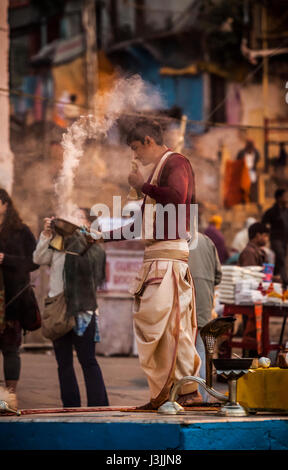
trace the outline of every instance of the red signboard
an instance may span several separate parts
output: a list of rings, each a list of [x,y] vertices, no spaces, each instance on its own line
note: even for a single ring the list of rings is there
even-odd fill
[[[131,285],[134,280],[136,275],[141,267],[143,262],[143,254],[140,252],[130,252],[129,255],[125,255],[120,252],[117,254],[107,252],[106,273],[106,277],[107,281],[105,290],[110,291],[117,291],[128,292]]]

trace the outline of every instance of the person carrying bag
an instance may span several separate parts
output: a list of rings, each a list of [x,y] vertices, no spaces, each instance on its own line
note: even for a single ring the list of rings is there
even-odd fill
[[[75,317],[66,318],[66,310],[67,310],[64,292],[62,292],[56,296],[50,297],[46,297],[44,305],[44,309],[42,319],[42,333],[44,337],[53,341],[63,336],[67,333],[72,330],[75,325]]]
[[[98,322],[98,308],[96,296],[96,289],[105,281],[105,268],[106,258],[104,250],[97,244],[92,244],[87,248],[87,241],[84,235],[78,230],[65,240],[64,246],[60,250],[52,248],[53,233],[51,225],[53,219],[45,218],[44,229],[41,234],[33,255],[34,262],[50,266],[50,281],[49,292],[45,302],[42,323],[42,331],[44,336],[52,340],[57,363],[62,403],[64,407],[81,407],[81,401],[79,389],[73,365],[73,347],[75,349],[84,374],[88,406],[105,406],[109,404],[102,373],[96,358],[95,343],[100,341]],[[78,210],[79,225],[90,225],[86,209]],[[72,251],[66,247],[73,247]]]

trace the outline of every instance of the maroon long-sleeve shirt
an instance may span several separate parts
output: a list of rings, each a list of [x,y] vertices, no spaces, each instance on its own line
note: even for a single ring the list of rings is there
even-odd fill
[[[156,238],[156,227],[154,223],[154,238],[158,240],[178,239],[183,237],[183,229],[179,231],[179,215],[180,213],[178,205],[181,204],[186,206],[186,220],[186,230],[189,231],[190,227],[190,205],[195,203],[195,183],[194,172],[188,159],[179,153],[173,153],[167,157],[159,173],[156,186],[150,183],[154,173],[155,167],[147,181],[143,185],[141,189],[143,194],[145,194],[144,200],[141,209],[143,217],[147,196],[149,196],[163,206],[171,203],[175,208],[175,213],[176,217],[175,221],[176,231],[174,235],[168,232],[168,214],[164,212],[164,225],[163,236],[159,236],[159,231]],[[122,228],[107,233],[109,239],[126,239],[122,232]],[[134,228],[134,224],[131,224],[131,232]],[[135,234],[136,237],[142,234]]]

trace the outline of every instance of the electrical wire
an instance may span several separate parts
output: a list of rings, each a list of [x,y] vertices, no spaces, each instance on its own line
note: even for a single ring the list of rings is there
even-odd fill
[[[223,100],[211,111],[205,121],[193,120],[191,119],[187,120],[187,123],[195,124],[207,127],[220,127],[244,129],[265,129],[268,127],[262,126],[258,126],[238,124],[220,123],[214,122],[209,120],[221,106],[225,103],[229,95],[229,91],[225,96]],[[31,98],[36,100],[45,101],[52,104],[68,104],[62,101],[44,97],[42,96],[29,94],[24,92],[20,90],[12,90],[0,88],[0,93],[7,93],[17,95],[23,97]],[[243,88],[246,83],[263,67],[263,60],[253,71],[248,74],[240,84],[240,88]],[[270,58],[277,54],[277,50],[278,51],[288,42],[288,38],[282,42],[281,45],[274,49],[266,58]],[[164,116],[166,117],[157,115],[153,116],[150,114],[148,115],[156,119],[171,121],[179,121],[175,118]],[[275,130],[284,130],[283,126],[279,127],[272,126],[268,129]],[[79,109],[88,110],[89,108],[85,106],[81,105],[77,105]],[[142,113],[133,113],[129,112],[124,114],[138,116]],[[144,112],[142,115],[146,115]]]
[[[258,71],[262,69],[264,64],[263,59],[258,66],[252,71],[248,74],[240,84],[240,85],[241,90],[244,86]],[[227,92],[225,96],[221,102],[210,112],[207,118],[209,120],[218,109],[225,103],[229,96],[229,92]],[[283,41],[283,43],[275,49],[268,55],[266,56],[267,60],[275,55],[277,55],[277,51],[278,51],[284,47],[282,46],[288,42],[288,37],[287,39]]]
[[[123,0],[124,5],[125,4],[128,4],[129,6],[133,6],[135,9],[157,13],[167,13],[176,15],[177,14],[182,14],[185,9],[179,10],[160,8],[146,7],[148,6],[137,4],[135,1],[131,0]]]
[[[268,127],[257,125],[232,124],[226,123],[219,123],[207,120],[199,120],[187,119],[187,123],[198,125],[204,127],[216,127],[242,129],[249,129],[262,130],[266,129],[273,130],[287,130],[288,132],[288,127],[278,126],[270,126]],[[36,95],[29,94],[19,90],[11,90],[3,88],[0,88],[0,94],[4,95],[8,94],[37,100],[44,101],[50,104],[61,104],[66,105],[71,103],[64,102],[60,100],[57,100]],[[166,121],[178,123],[182,120],[180,119],[168,116],[164,116],[160,113],[156,114],[149,113],[149,115],[145,112],[134,112],[130,111],[128,112],[122,113],[122,115],[134,117],[148,117],[152,119],[156,119],[159,121]],[[91,114],[91,108],[83,105],[73,105],[84,111],[89,111]]]
[[[250,128],[259,129],[264,129],[264,126],[235,125],[224,123],[217,123],[210,121],[211,117],[215,114],[218,109],[221,108],[228,98],[230,93],[228,91],[225,96],[221,102],[217,104],[213,110],[209,113],[205,121],[188,120],[187,123],[197,124],[212,127],[217,127],[221,126],[228,127],[234,127],[246,129]],[[53,100],[44,97],[28,94],[18,90],[7,90],[0,87],[0,92],[10,92],[8,93],[20,96],[44,101],[57,104],[67,104],[66,102],[64,103],[58,100]],[[160,12],[166,11],[172,13],[183,15],[183,10],[179,10],[175,11],[165,9],[156,9],[148,7],[144,5],[140,5],[136,3],[132,0],[127,0],[124,2],[136,8],[149,11]],[[263,68],[263,60],[252,72],[250,72],[240,84],[240,88],[243,88],[248,81],[260,70]],[[272,58],[288,41],[288,37],[283,43],[271,52],[266,58]],[[79,109],[87,110],[88,108],[86,106],[78,105]],[[176,118],[162,117],[160,119],[174,120]],[[189,9],[184,9],[184,11],[191,9],[192,5],[187,8]],[[159,120],[159,115],[157,117]]]

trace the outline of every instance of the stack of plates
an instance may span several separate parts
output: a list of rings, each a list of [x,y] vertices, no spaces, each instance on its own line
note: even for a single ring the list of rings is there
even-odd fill
[[[263,272],[263,267],[259,266],[250,266],[246,267],[232,266],[224,266],[222,268],[222,279],[219,288],[219,301],[226,304],[249,304],[253,303],[264,302],[265,298],[258,289],[260,282],[263,282],[265,275]]]
[[[221,303],[231,304],[235,303],[235,286],[238,281],[242,279],[242,272],[241,267],[235,266],[227,266],[223,265],[222,268],[222,279],[218,289],[219,293],[219,299]]]

